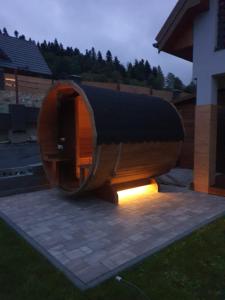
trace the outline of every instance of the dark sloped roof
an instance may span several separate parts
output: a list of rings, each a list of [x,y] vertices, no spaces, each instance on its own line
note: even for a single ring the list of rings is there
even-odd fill
[[[188,45],[190,46],[179,50],[173,45],[177,43],[177,38],[186,34],[185,29],[189,28],[191,29],[194,21],[197,15],[209,9],[209,0],[178,0],[175,6],[158,34],[155,39],[158,42],[153,45],[161,51],[164,51],[182,58],[192,61],[192,49],[193,45]]]
[[[124,143],[131,143],[149,141],[178,141],[183,140],[184,136],[183,126],[179,115],[174,107],[166,101],[160,98],[143,95],[120,92],[88,86],[81,85],[89,101],[94,113],[97,135],[97,144]]]
[[[8,68],[17,69],[34,73],[46,75],[51,75],[51,72],[44,59],[37,46],[33,42],[27,41],[12,37],[0,34],[0,49],[3,54],[8,58],[6,59],[0,57],[0,67],[4,68]]]

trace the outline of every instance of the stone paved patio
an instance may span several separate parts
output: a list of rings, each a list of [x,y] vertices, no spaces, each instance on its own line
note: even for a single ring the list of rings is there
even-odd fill
[[[81,289],[89,288],[115,274],[119,271],[131,265],[189,233],[200,226],[209,222],[225,213],[225,198],[197,193],[183,188],[164,186],[161,193],[135,199],[117,206],[94,199],[72,201],[64,198],[55,190],[49,190],[0,198],[0,215],[12,226],[59,268]]]

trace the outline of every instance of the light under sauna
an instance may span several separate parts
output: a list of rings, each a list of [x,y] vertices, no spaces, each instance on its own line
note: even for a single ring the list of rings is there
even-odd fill
[[[149,183],[149,184],[139,186],[127,189],[122,190],[118,190],[117,193],[118,199],[118,203],[121,205],[128,204],[132,201],[136,201],[136,200],[141,198],[142,199],[150,196],[150,195],[158,193],[159,189],[157,182],[155,180],[151,180]]]

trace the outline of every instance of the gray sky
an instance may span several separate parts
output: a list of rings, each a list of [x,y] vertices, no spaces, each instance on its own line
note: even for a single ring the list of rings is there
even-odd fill
[[[171,55],[162,53],[158,54],[156,49],[152,45],[155,41],[155,37],[175,4],[178,0],[28,0],[20,0],[6,1],[0,0],[1,7],[0,14],[0,28],[6,27],[11,35],[16,28],[20,33],[35,40],[53,40],[55,37],[66,46],[78,47],[82,52],[86,49],[90,49],[93,45],[98,50],[105,54],[106,50],[110,49],[113,55],[117,55],[120,61],[126,64],[129,61],[134,61],[135,58],[141,58],[148,59],[152,65],[160,65],[165,75],[170,71],[179,76],[185,83],[189,83],[191,79],[192,69],[192,64],[181,59],[176,58]]]

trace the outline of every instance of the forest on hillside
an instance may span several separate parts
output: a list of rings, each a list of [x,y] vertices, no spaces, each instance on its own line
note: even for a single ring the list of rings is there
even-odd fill
[[[87,49],[84,54],[76,47],[66,47],[56,39],[53,41],[49,41],[37,42],[31,39],[32,38],[27,39],[24,34],[20,34],[16,29],[14,32],[14,37],[20,39],[27,40],[36,44],[40,50],[44,57],[55,78],[60,78],[69,75],[77,75],[81,76],[82,80],[106,82],[117,82],[134,85],[147,86],[157,89],[179,90],[189,92],[194,92],[195,86],[193,82],[186,86],[181,80],[181,79],[170,72],[165,77],[160,66],[152,66],[148,60],[141,59],[137,59],[133,62],[129,62],[126,66],[120,62],[117,56],[114,56],[109,49],[103,56],[101,51],[97,50],[93,47],[89,50]],[[0,32],[0,34],[9,35],[7,29],[3,28]]]

